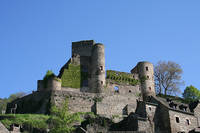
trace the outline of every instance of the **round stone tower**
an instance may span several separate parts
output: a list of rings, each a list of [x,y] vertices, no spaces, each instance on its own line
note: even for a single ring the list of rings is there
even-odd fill
[[[149,96],[155,96],[155,91],[154,76],[154,71],[153,64],[149,62],[139,62],[137,66],[139,76],[141,80],[141,92],[144,100]]]
[[[90,92],[97,93],[99,93],[103,92],[103,89],[105,85],[105,60],[104,49],[104,45],[99,43],[97,43],[93,46],[92,50],[91,61],[91,80],[89,84],[90,88]]]

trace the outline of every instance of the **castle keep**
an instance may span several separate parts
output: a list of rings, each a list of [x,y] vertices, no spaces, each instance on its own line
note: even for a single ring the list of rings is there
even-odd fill
[[[113,121],[121,123],[126,120],[126,124],[119,131],[138,131],[149,133],[179,133],[198,132],[200,124],[200,106],[198,102],[187,104],[181,103],[169,98],[163,98],[155,95],[154,72],[153,64],[145,61],[137,63],[137,64],[129,73],[112,70],[105,70],[105,56],[104,45],[100,43],[96,43],[92,40],[85,40],[87,41],[72,42],[72,53],[71,57],[65,65],[60,70],[58,76],[53,76],[47,79],[39,80],[38,81],[37,91],[31,94],[16,100],[8,104],[7,109],[7,114],[17,104],[16,113],[39,113],[48,114],[51,105],[61,106],[67,96],[69,104],[69,110],[71,113],[80,112],[93,112],[98,115],[112,119],[115,115],[118,118]],[[109,132],[102,129],[94,129],[93,127],[89,127],[85,130],[95,132]]]

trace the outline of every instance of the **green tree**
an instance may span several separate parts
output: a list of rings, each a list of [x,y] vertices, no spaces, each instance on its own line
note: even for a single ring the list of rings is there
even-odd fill
[[[156,92],[159,94],[169,95],[174,94],[172,95],[180,94],[181,92],[179,88],[180,84],[181,85],[185,83],[181,80],[182,69],[180,65],[174,62],[170,61],[167,62],[163,61],[159,61],[155,66],[154,72],[155,82]]]
[[[185,89],[183,94],[182,94],[184,99],[189,102],[192,101],[199,100],[200,98],[200,91],[196,88],[194,86],[190,85],[191,86],[187,86],[186,89]]]
[[[75,128],[74,129],[73,124],[76,122],[80,122],[81,120],[80,114],[79,113],[75,113],[73,114],[69,113],[68,108],[68,100],[66,99],[62,107],[60,108],[55,107],[57,106],[53,106],[51,109],[51,115],[49,120],[50,128],[50,133],[71,133]]]

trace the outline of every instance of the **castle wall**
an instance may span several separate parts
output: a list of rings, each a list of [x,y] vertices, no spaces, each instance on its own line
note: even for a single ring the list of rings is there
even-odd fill
[[[105,92],[111,94],[118,93],[123,95],[124,94],[131,94],[135,95],[139,97],[139,96],[141,93],[140,89],[140,85],[136,85],[134,86],[130,85],[120,84],[109,82],[108,82],[106,86]],[[116,87],[119,89],[117,93],[116,91]]]
[[[175,111],[169,110],[169,118],[171,129],[171,133],[183,132],[187,132],[186,133],[195,128],[198,126],[197,122],[197,118],[192,115],[181,113]],[[179,123],[176,122],[176,117],[178,117],[179,121]],[[187,120],[189,120],[189,124],[188,126]]]
[[[97,115],[98,114],[104,115],[108,117],[115,115],[127,115],[127,110],[126,108],[128,104],[131,104],[132,108],[133,111],[133,108],[136,109],[136,99],[139,98],[135,95],[129,94],[124,95],[120,94],[113,94],[115,95],[106,96],[101,100],[103,101],[97,102],[96,107],[97,111]]]
[[[10,103],[7,104],[7,108],[6,113],[11,113],[11,109],[15,107],[17,103],[17,105],[16,113],[18,114],[18,113],[22,114],[27,113],[32,113],[45,114],[49,114],[50,105],[50,101],[51,93],[50,91],[39,91],[37,92],[33,92],[33,93],[23,97],[15,100]]]
[[[63,91],[54,91],[52,95],[52,99],[51,97],[53,103],[57,106],[62,106],[62,105],[64,102],[67,96],[69,110],[71,113],[80,112],[92,112],[92,108],[94,105],[94,100],[93,100],[95,96],[95,94],[91,93],[83,93],[78,90],[74,90],[73,88],[63,88]]]

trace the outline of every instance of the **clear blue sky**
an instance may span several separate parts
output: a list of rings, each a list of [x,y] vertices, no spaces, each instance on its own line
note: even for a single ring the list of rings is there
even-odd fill
[[[71,57],[71,42],[74,41],[93,39],[97,42],[105,43],[106,57],[106,68],[128,72],[140,61],[149,61],[155,64],[160,60],[169,61],[174,61],[181,65],[184,72],[182,77],[186,84],[180,88],[183,90],[187,85],[193,85],[200,89],[200,7],[200,0],[194,0],[139,0],[70,0],[1,0],[0,3],[0,97],[8,97],[10,94],[23,91],[29,93],[37,88],[37,80],[42,79],[47,70],[51,68],[57,75],[62,65]]]

